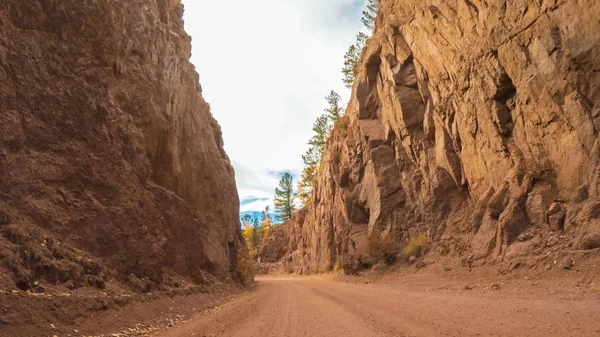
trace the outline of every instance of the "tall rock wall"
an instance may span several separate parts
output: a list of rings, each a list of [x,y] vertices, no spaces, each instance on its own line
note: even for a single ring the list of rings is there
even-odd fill
[[[183,29],[183,5],[177,0],[80,1],[76,0],[5,0],[0,2],[0,255],[2,259],[0,286],[27,289],[38,283],[104,287],[105,283],[114,281],[144,290],[181,283],[181,278],[195,282],[208,282],[215,277],[222,279],[238,278],[237,253],[245,251],[237,217],[239,205],[232,167],[224,151],[220,128],[202,97],[197,74],[189,61],[191,54],[190,38]]]
[[[338,261],[348,271],[355,271],[383,261],[392,262],[402,256],[401,249],[417,237],[426,236],[432,254],[457,256],[467,266],[540,257],[566,250],[587,250],[600,247],[600,55],[600,3],[593,0],[556,1],[510,0],[477,1],[447,0],[382,0],[373,35],[363,52],[346,116],[336,124],[324,154],[313,197],[302,220],[282,226],[279,231],[303,233],[286,243],[285,254],[273,255],[268,240],[262,258],[273,261],[283,258],[299,272],[331,270]]]

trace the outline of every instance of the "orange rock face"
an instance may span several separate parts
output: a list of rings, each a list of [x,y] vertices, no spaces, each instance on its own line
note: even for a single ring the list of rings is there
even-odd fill
[[[144,291],[185,281],[208,282],[215,278],[225,279],[238,278],[236,264],[238,249],[246,249],[240,234],[238,215],[239,204],[233,170],[223,149],[220,128],[202,97],[197,75],[190,61],[190,38],[183,29],[183,7],[178,0],[88,1],[36,1],[6,0],[0,4],[0,253],[3,262],[0,286],[12,289],[15,283],[22,289],[32,288],[38,282],[76,287],[85,286],[103,287],[106,282],[116,281]]]
[[[300,227],[300,235],[290,242],[281,258],[302,272],[328,270],[340,262],[348,273],[385,261],[390,262],[406,258],[401,249],[420,236],[427,236],[429,257],[454,255],[467,266],[501,262],[526,263],[567,249],[584,250],[600,247],[600,140],[600,55],[594,51],[600,47],[600,4],[592,0],[572,2],[540,1],[414,1],[382,0],[373,36],[363,51],[351,99],[344,119],[337,123],[329,140],[312,200],[301,223],[295,222],[278,229],[287,232]]]

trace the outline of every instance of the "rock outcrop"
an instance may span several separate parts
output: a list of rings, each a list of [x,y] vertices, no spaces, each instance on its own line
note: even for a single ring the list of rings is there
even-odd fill
[[[110,281],[143,291],[180,286],[186,282],[209,283],[215,279],[240,279],[236,256],[246,250],[239,228],[238,213],[239,204],[232,167],[223,147],[220,128],[202,97],[197,74],[189,61],[191,54],[190,38],[183,29],[183,5],[177,0],[86,1],[70,0],[5,0],[0,3],[0,258],[0,287],[7,289],[35,290],[41,285],[77,287],[88,286],[105,287]]]
[[[385,261],[390,263],[403,256],[402,250],[418,237],[427,236],[429,256],[456,256],[467,266],[502,262],[523,264],[558,252],[597,249],[600,245],[600,57],[596,51],[600,46],[600,3],[593,0],[564,1],[544,0],[445,1],[431,0],[418,1],[382,0],[373,35],[363,51],[346,116],[336,124],[323,157],[312,200],[302,216],[281,227],[270,235],[285,238],[285,249],[273,248],[268,239],[261,252],[261,260],[283,260],[293,270],[301,272],[326,271],[341,263],[348,273]]]

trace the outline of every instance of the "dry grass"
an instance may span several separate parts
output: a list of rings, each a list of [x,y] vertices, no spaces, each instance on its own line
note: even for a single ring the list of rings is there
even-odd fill
[[[240,245],[238,249],[237,273],[239,278],[242,283],[247,285],[252,283],[256,274],[256,268],[254,262],[250,256],[247,250]]]
[[[419,248],[424,247],[426,246],[428,242],[427,238],[425,234],[420,234],[418,237],[410,239],[410,240],[406,246],[402,249],[402,254],[406,256],[410,256],[414,254]]]
[[[385,261],[385,263],[390,264],[395,263],[399,250],[399,245],[396,239],[396,235],[393,233],[388,233],[384,235],[382,231],[379,227],[375,226],[371,232],[368,242],[369,252],[371,257],[378,261]]]

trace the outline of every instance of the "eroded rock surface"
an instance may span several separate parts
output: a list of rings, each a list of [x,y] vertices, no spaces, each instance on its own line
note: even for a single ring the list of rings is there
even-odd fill
[[[345,118],[337,123],[329,140],[312,200],[301,222],[294,221],[279,228],[272,235],[299,233],[276,258],[270,253],[269,260],[281,259],[293,269],[308,272],[330,270],[340,263],[348,273],[407,256],[400,251],[412,240],[426,234],[431,256],[455,254],[468,266],[490,263],[517,261],[521,264],[562,251],[590,250],[600,247],[600,162],[600,56],[596,51],[600,46],[600,3],[592,0],[566,1],[432,1],[382,0],[373,36],[363,51],[359,70]],[[268,239],[262,253],[283,250],[270,247]]]
[[[105,287],[107,282],[119,282],[141,291],[180,286],[189,281],[205,283],[215,279],[239,279],[236,265],[238,250],[245,251],[237,219],[239,205],[232,168],[223,148],[220,128],[202,97],[197,74],[190,62],[190,38],[183,29],[183,5],[177,0],[88,1],[70,0],[4,0],[0,4],[0,254],[2,258],[0,285],[5,288],[35,289],[37,284],[64,285],[74,289],[83,286]]]

